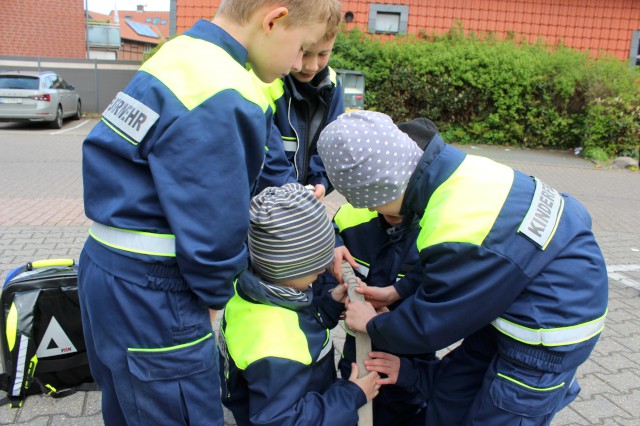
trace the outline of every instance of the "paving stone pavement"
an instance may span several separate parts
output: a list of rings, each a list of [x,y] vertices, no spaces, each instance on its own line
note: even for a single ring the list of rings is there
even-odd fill
[[[552,424],[558,426],[609,425],[640,426],[640,173],[626,170],[613,170],[596,167],[593,163],[568,153],[485,146],[463,146],[463,150],[472,154],[486,156],[538,177],[562,192],[568,192],[580,199],[592,214],[594,231],[607,261],[610,292],[607,325],[590,359],[577,372],[582,389],[578,399],[557,415]],[[61,257],[78,258],[90,223],[83,215],[80,147],[86,133],[94,126],[96,120],[82,120],[78,122],[66,122],[61,132],[39,127],[0,124],[0,282],[4,282],[8,270],[35,259]],[[0,424],[56,426],[61,425],[102,425],[99,392],[79,392],[71,396],[58,400],[38,395],[29,397],[20,409],[0,407]],[[328,213],[332,215],[344,200],[340,195],[333,193],[324,200]],[[334,334],[335,346],[339,349],[345,336],[338,328]],[[234,425],[232,417],[227,413],[226,425]]]

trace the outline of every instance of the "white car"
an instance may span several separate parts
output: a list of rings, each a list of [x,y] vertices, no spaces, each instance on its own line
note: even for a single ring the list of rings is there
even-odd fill
[[[51,127],[58,129],[62,127],[64,118],[71,117],[75,119],[80,119],[82,115],[81,100],[74,87],[70,85],[56,73],[48,71],[39,72],[23,71],[12,71],[8,72],[0,72],[0,121],[4,122],[21,121],[30,121],[35,122],[40,121],[49,122]]]

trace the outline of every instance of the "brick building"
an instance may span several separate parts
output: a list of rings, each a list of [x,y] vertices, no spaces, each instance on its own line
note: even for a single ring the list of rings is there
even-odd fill
[[[589,50],[594,56],[606,51],[622,60],[630,59],[635,63],[639,52],[640,42],[640,2],[633,0],[409,0],[342,0],[343,17],[347,24],[347,30],[357,26],[362,30],[389,38],[391,34],[443,34],[460,22],[464,30],[484,34],[491,32],[504,36],[511,34],[524,37],[532,43],[540,38],[551,44],[562,42],[567,46],[582,50]],[[180,33],[186,30],[199,18],[211,19],[221,0],[176,0],[176,32]]]
[[[90,29],[103,22],[118,28],[120,41],[116,50],[93,42],[95,41],[90,35],[89,43],[90,47],[90,57],[95,58],[125,60],[142,61],[145,53],[152,49],[167,38],[169,33],[169,12],[155,11],[145,11],[142,5],[135,11],[112,11],[107,15],[88,11]],[[152,24],[157,21],[158,25]]]
[[[0,20],[0,55],[51,57],[76,58],[86,58],[86,38],[84,4],[84,0],[23,0],[17,1],[1,0],[0,5],[1,9]]]

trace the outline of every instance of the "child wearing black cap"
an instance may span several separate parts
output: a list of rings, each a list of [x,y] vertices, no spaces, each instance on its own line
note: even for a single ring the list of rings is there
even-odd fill
[[[369,286],[384,288],[393,287],[397,292],[405,297],[413,294],[422,281],[422,274],[419,262],[416,240],[419,233],[418,222],[403,224],[402,217],[381,214],[364,208],[357,208],[346,202],[338,210],[334,216],[333,221],[336,234],[336,248],[332,274],[324,273],[314,287],[336,286],[336,278],[341,282],[341,263],[344,258],[353,266],[356,276]],[[415,390],[407,390],[395,385],[382,386],[379,394],[373,402],[373,426],[405,426],[424,425],[428,397]],[[438,132],[436,125],[426,118],[418,118],[410,121],[398,124],[398,128],[416,142],[422,150]],[[351,364],[356,358],[355,338],[348,330],[339,364],[339,369],[343,377],[349,377],[351,373]],[[434,352],[412,356],[412,362],[435,362],[436,358]],[[394,304],[389,309],[394,310]]]
[[[335,240],[332,227],[322,204],[300,184],[292,183],[279,187],[268,187],[251,200],[249,246],[252,270],[257,278],[237,280],[236,294],[227,304],[220,328],[219,340],[223,404],[231,410],[238,425],[276,425],[301,424],[354,426],[358,420],[357,410],[378,394],[377,372],[358,379],[357,365],[353,366],[349,380],[337,379],[330,330],[335,327],[344,308],[346,285],[341,285],[315,299],[309,285],[332,263]]]
[[[430,396],[426,417],[428,425],[549,425],[556,413],[575,399],[581,389],[575,377],[577,368],[588,359],[605,325],[608,285],[605,262],[591,229],[591,217],[583,205],[570,195],[561,193],[538,179],[481,156],[469,155],[447,143],[437,134],[423,151],[384,114],[367,110],[344,114],[324,129],[317,146],[332,184],[355,207],[371,209],[383,214],[401,217],[407,222],[418,219],[420,230],[416,241],[424,279],[414,294],[404,298],[396,309],[378,314],[370,303],[356,302],[347,304],[345,320],[350,329],[368,333],[377,349],[406,354],[436,351],[462,340],[434,369],[414,367],[405,360],[382,352],[369,354],[374,359],[365,361],[366,368],[388,376],[378,382],[422,390]],[[392,302],[401,298],[393,287],[360,289],[368,300]]]

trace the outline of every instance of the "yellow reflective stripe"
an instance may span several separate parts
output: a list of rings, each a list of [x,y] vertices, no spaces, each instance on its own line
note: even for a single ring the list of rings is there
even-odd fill
[[[160,352],[166,352],[184,348],[196,345],[205,340],[209,339],[213,337],[213,333],[209,333],[201,338],[194,341],[182,344],[169,347],[157,348],[128,348],[128,351],[133,352],[148,352],[146,353],[153,352],[157,353]]]
[[[537,391],[541,392],[550,391],[563,387],[565,385],[565,381],[555,386],[550,387],[546,388],[538,388],[530,386],[524,383],[505,375],[501,373],[498,373],[498,376],[504,379],[530,390]]]
[[[287,359],[307,365],[311,365],[312,359],[307,339],[300,327],[297,314],[293,311],[279,307],[247,302],[239,296],[235,294],[227,304],[224,312],[226,323],[226,327],[224,331],[229,355],[233,358],[238,368],[244,370],[252,363],[263,358],[272,357]]]
[[[24,389],[28,389],[30,385],[35,374],[38,362],[38,360],[37,355],[34,354],[29,363],[29,365],[27,371],[27,380],[24,380]],[[17,361],[20,362],[20,360]]]
[[[265,95],[275,115],[276,107],[276,101],[281,98],[284,94],[284,81],[279,78],[270,83],[266,83],[259,79],[252,70],[249,71],[253,78],[256,85]]]
[[[18,314],[17,309],[14,302],[12,303],[6,320],[6,334],[8,347],[8,351],[12,352],[15,346],[17,334],[17,330]]]
[[[111,227],[95,222],[88,233],[96,240],[104,245],[121,250],[136,253],[158,256],[175,257],[175,236],[171,234],[157,234],[140,231],[134,231]]]
[[[103,118],[100,120],[105,124],[112,130],[130,143],[137,146],[139,143],[136,141],[132,139],[122,132],[121,131],[106,120]]]
[[[588,340],[601,333],[604,328],[608,308],[603,315],[596,319],[580,324],[572,326],[549,329],[531,329],[499,317],[491,323],[500,332],[516,340],[529,345],[556,346],[562,346],[576,344]]]
[[[340,232],[363,223],[365,223],[377,217],[378,213],[375,211],[370,211],[365,208],[356,208],[347,203],[342,205],[334,217],[334,221],[338,227]]]
[[[441,185],[434,192],[430,199],[420,222],[421,230],[417,239],[418,250],[441,243],[450,242],[457,242],[481,245],[493,226],[502,208],[510,190],[514,179],[514,173],[511,168],[494,162],[486,158],[468,155],[455,172]]]
[[[206,41],[182,35],[168,42],[149,60],[143,64],[140,70],[149,73],[162,82],[180,101],[190,111],[221,91],[232,89],[236,91],[247,100],[259,106],[264,113],[271,104],[257,83],[257,78],[236,61],[223,49],[216,45]],[[193,63],[195,57],[200,65],[196,67],[185,66],[177,68],[168,65],[178,63],[188,64]]]
[[[322,359],[331,352],[332,346],[333,348],[332,343],[330,339],[330,331],[328,328],[326,331],[327,336],[323,344],[323,347],[317,359],[316,358],[316,362],[320,361]],[[317,315],[320,316],[320,314]]]
[[[329,67],[329,77],[334,86],[337,86],[337,75],[336,71]]]
[[[60,266],[67,266],[69,267],[74,265],[75,263],[73,259],[45,259],[31,262],[32,269]]]

